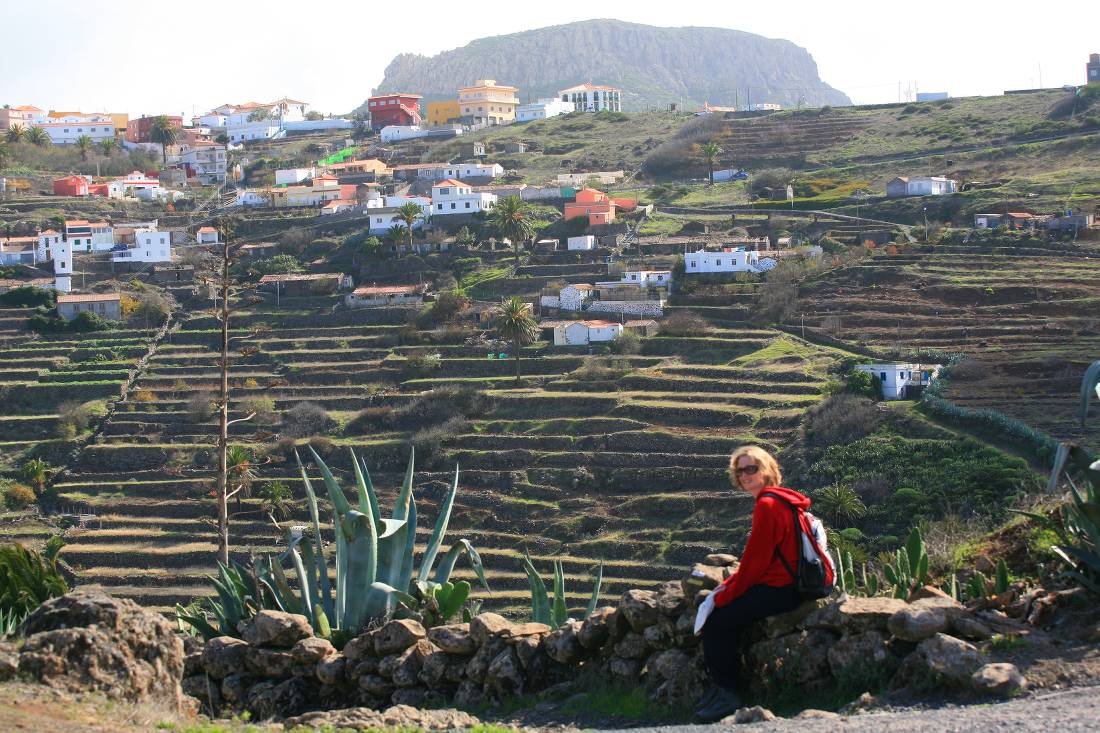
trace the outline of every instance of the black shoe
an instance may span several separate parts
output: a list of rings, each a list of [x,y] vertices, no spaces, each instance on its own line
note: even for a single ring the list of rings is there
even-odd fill
[[[715,723],[734,713],[743,706],[742,700],[734,691],[723,688],[717,688],[717,692],[709,705],[696,711],[695,720],[700,723]]]
[[[695,713],[699,713],[713,703],[720,689],[718,685],[712,683],[703,694],[697,702],[695,706]]]

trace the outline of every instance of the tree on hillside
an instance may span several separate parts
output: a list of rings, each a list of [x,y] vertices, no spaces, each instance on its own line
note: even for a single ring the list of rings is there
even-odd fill
[[[714,171],[716,162],[718,157],[723,151],[715,142],[708,142],[700,147],[700,152],[705,159],[708,167],[709,182],[713,185],[714,181]]]
[[[48,134],[41,127],[30,127],[24,134],[24,141],[40,147],[45,147],[50,145],[52,141]]]
[[[80,154],[83,161],[86,161],[88,157],[88,153],[94,148],[94,142],[90,136],[86,135],[80,135],[75,141],[74,145]]]
[[[418,203],[409,202],[399,207],[395,214],[398,220],[404,223],[407,232],[408,246],[411,253],[413,242],[413,225],[424,215]]]
[[[17,143],[25,141],[27,129],[18,124],[12,124],[5,133],[5,138],[8,143]]]
[[[490,219],[491,225],[498,235],[511,241],[513,250],[515,265],[519,265],[520,246],[533,236],[533,229],[529,215],[529,205],[518,196],[512,195],[501,200],[493,207]]]
[[[814,495],[814,504],[818,511],[826,515],[833,527],[839,527],[864,516],[868,510],[859,495],[850,487],[846,485],[837,484],[824,487]]]
[[[150,132],[150,140],[161,145],[162,149],[162,163],[166,166],[166,151],[168,146],[175,144],[179,136],[179,132],[177,128],[173,127],[167,117],[162,115],[154,118]]]
[[[117,138],[113,137],[106,138],[99,143],[100,152],[105,156],[110,157],[115,152],[119,150],[121,146]]]
[[[515,378],[517,385],[521,379],[520,354],[522,347],[535,341],[538,335],[539,329],[538,325],[532,316],[530,306],[521,298],[516,295],[503,301],[494,325],[498,335],[501,339],[511,342],[514,354],[515,368]]]
[[[395,249],[406,237],[406,227],[399,224],[394,224],[388,229],[384,235],[384,237]]]
[[[0,141],[0,169],[4,168],[11,157],[11,149],[8,143],[4,141]]]

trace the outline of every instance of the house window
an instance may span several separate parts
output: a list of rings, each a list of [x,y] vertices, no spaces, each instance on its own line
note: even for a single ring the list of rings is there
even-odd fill
[[[697,261],[693,260],[690,262],[690,266],[694,269],[697,265]]]
[[[465,204],[465,208],[468,209],[469,209],[471,205],[470,202],[466,202]]]
[[[437,204],[437,210],[442,211],[443,209],[443,205],[441,204]]]
[[[452,210],[456,209],[456,205],[453,201],[450,205],[451,209]]]
[[[881,372],[880,375],[880,381],[885,382],[887,378],[886,372]]]

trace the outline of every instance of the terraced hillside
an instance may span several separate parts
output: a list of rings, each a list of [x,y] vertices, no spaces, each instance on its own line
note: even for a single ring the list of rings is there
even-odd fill
[[[563,558],[573,603],[581,604],[590,586],[588,571],[597,561],[604,561],[606,595],[667,580],[703,553],[739,540],[747,526],[748,501],[729,492],[725,466],[730,449],[745,441],[783,442],[806,407],[816,401],[836,352],[807,345],[773,331],[728,321],[705,337],[656,336],[644,339],[641,353],[591,362],[582,351],[555,349],[540,341],[523,352],[524,382],[515,385],[512,362],[486,358],[487,345],[468,345],[438,332],[410,330],[404,311],[334,312],[332,299],[284,299],[279,310],[266,303],[241,312],[233,327],[240,337],[263,325],[249,341],[260,350],[232,367],[236,400],[271,398],[284,423],[233,425],[233,440],[256,449],[259,459],[254,495],[264,483],[279,480],[293,488],[296,520],[304,520],[303,493],[286,443],[274,439],[296,429],[287,411],[306,401],[324,407],[332,419],[330,463],[349,481],[348,446],[364,454],[386,503],[407,460],[410,434],[420,447],[416,490],[424,532],[456,460],[462,466],[461,490],[451,524],[451,538],[468,537],[478,546],[494,587],[487,606],[516,611],[528,596],[520,559],[525,549],[548,574],[550,556]],[[93,505],[103,524],[71,534],[65,553],[83,583],[96,583],[160,609],[205,593],[215,551],[209,448],[213,445],[214,424],[193,414],[193,397],[215,388],[215,321],[195,313],[160,347],[135,387],[142,400],[128,399],[58,487],[64,499]],[[244,499],[233,520],[235,557],[277,549],[278,533],[260,513],[260,499]],[[472,408],[440,434],[441,448],[423,430],[433,425],[432,409],[469,400],[473,388],[480,391]],[[540,277],[519,277],[505,289],[538,288]],[[438,368],[417,370],[424,352],[440,354]],[[416,416],[413,428],[401,416]]]
[[[1005,240],[984,245],[946,244],[920,250],[912,247],[895,256],[881,255],[830,273],[802,288],[802,306],[808,326],[844,340],[903,354],[920,349],[965,353],[973,362],[956,376],[947,395],[957,405],[992,408],[1007,413],[1060,439],[1083,439],[1096,444],[1096,432],[1084,433],[1075,416],[1081,376],[1086,365],[1100,356],[1100,248],[1094,246]]]

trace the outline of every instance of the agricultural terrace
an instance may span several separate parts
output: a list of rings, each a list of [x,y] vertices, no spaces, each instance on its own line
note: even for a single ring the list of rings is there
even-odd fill
[[[1085,367],[1100,355],[1100,248],[1094,243],[1060,243],[994,236],[983,242],[904,248],[893,257],[885,253],[825,274],[802,285],[800,308],[809,329],[881,351],[906,355],[921,350],[965,354],[969,359],[957,369],[945,396],[959,406],[996,409],[1061,439],[1096,440],[1095,432],[1085,435],[1077,418],[1079,383]]]
[[[449,529],[452,540],[467,536],[481,552],[492,588],[487,607],[519,612],[530,596],[520,558],[525,550],[546,573],[554,556],[563,559],[571,603],[582,606],[590,587],[589,570],[604,562],[604,592],[608,597],[673,578],[699,555],[742,539],[749,522],[749,498],[731,494],[725,469],[730,450],[745,441],[779,444],[791,437],[805,408],[817,401],[838,353],[742,323],[721,323],[705,336],[662,335],[643,339],[639,353],[603,358],[538,342],[523,350],[523,382],[515,384],[512,361],[486,358],[495,348],[463,332],[417,329],[402,310],[333,312],[334,298],[284,299],[278,309],[271,302],[244,308],[233,320],[234,335],[256,351],[232,365],[233,418],[255,410],[257,419],[231,426],[233,442],[252,449],[257,468],[250,495],[233,508],[233,556],[279,551],[279,533],[265,514],[264,485],[282,481],[294,495],[289,522],[305,520],[304,491],[292,458],[294,445],[312,444],[351,487],[348,447],[364,455],[385,503],[391,500],[407,458],[410,438],[417,448],[416,494],[422,535],[434,520],[436,506],[457,461],[461,466],[461,487]],[[217,321],[196,311],[158,349],[135,389],[57,488],[64,500],[92,506],[102,523],[70,534],[65,553],[83,583],[97,583],[162,610],[207,593],[215,549],[212,454],[215,426],[208,405],[216,384]],[[490,280],[504,291],[540,286],[544,278],[522,276]]]

